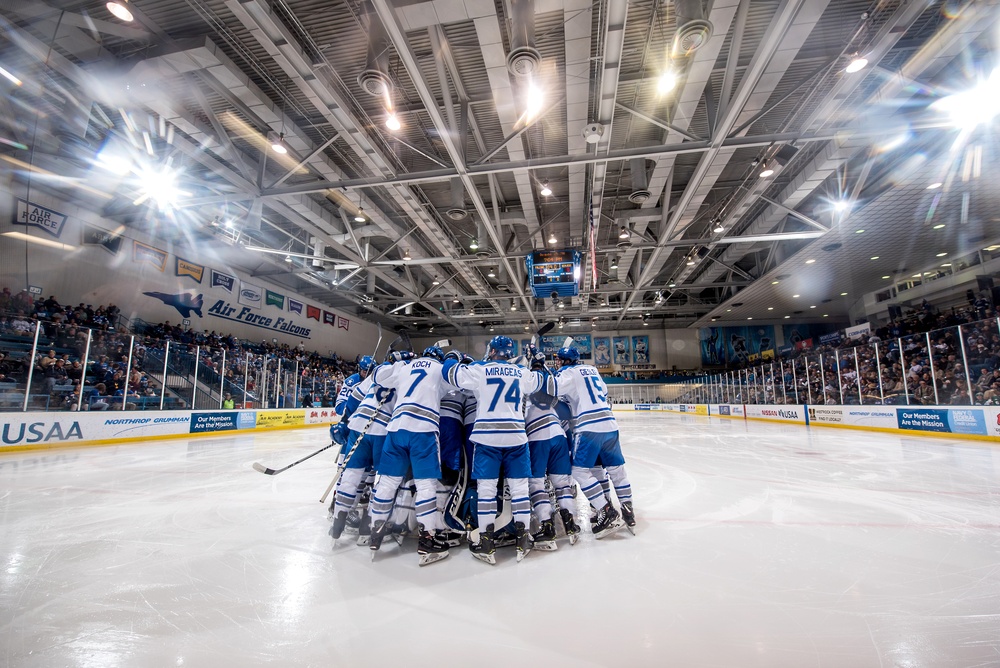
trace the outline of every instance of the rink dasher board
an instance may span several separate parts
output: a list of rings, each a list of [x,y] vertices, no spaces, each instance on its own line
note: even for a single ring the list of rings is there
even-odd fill
[[[103,445],[175,438],[188,438],[206,435],[227,435],[257,431],[304,428],[328,425],[340,421],[331,409],[259,409],[255,410],[236,410],[89,412],[44,412],[4,413],[0,419],[0,452],[7,452],[87,445]]]
[[[840,428],[908,435],[942,436],[953,438],[994,441],[1000,439],[1000,406],[904,406],[776,405],[692,404],[632,404],[631,411],[667,412],[691,415]],[[625,406],[619,405],[616,410],[630,410]]]

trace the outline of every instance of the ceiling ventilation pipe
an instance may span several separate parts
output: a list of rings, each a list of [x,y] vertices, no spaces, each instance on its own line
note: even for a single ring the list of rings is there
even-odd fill
[[[380,97],[390,100],[393,86],[389,74],[389,54],[391,43],[382,24],[370,2],[365,2],[364,6],[368,19],[368,41],[366,65],[365,69],[358,77],[358,82],[362,89],[373,96]]]
[[[642,204],[648,200],[651,194],[648,188],[648,176],[645,158],[634,158],[629,161],[631,174],[632,190],[628,197],[629,201],[636,204]]]
[[[706,17],[702,0],[675,0],[675,11],[677,19],[677,28],[674,39],[672,52],[674,57],[690,55],[706,44],[712,36],[713,30],[713,25]]]
[[[460,178],[454,178],[450,180],[451,198],[451,206],[447,209],[445,213],[448,218],[455,221],[463,220],[468,216],[468,212],[465,207],[465,203],[464,194],[465,196],[464,184]]]
[[[535,47],[534,0],[511,0],[511,30],[510,34],[511,50],[507,58],[507,67],[510,73],[518,77],[529,76],[537,70],[541,59],[540,53]]]
[[[490,237],[486,228],[487,222],[481,219],[477,219],[476,224],[476,233],[479,244],[477,252],[478,255],[490,255]]]

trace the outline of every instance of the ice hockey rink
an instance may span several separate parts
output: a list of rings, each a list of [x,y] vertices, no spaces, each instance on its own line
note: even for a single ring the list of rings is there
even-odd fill
[[[419,569],[413,541],[385,544],[373,563],[368,549],[328,538],[326,510],[318,501],[334,470],[326,453],[272,478],[253,471],[252,462],[284,466],[327,442],[325,429],[290,431],[0,455],[0,557],[0,662],[4,666],[348,666],[358,665],[589,666],[1000,666],[1000,449],[994,444],[681,416],[619,414],[638,516],[637,536],[624,532],[599,542],[587,533],[575,547],[562,540],[556,553],[533,552],[517,565],[512,548],[500,551],[494,568],[474,560],[463,545],[442,562]]]

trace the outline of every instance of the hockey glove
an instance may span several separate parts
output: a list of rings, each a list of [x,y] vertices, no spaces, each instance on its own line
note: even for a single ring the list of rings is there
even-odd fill
[[[411,360],[415,358],[415,354],[410,351],[393,351],[390,356],[391,362],[403,362]]]
[[[456,350],[450,350],[445,354],[444,359],[449,360],[461,361],[463,356],[461,352]]]
[[[343,420],[335,425],[331,425],[330,429],[332,440],[336,443],[342,446],[346,445],[348,439],[349,431],[346,420]]]
[[[474,362],[475,361],[473,357],[467,354],[463,354],[461,360],[461,364],[470,364]]]

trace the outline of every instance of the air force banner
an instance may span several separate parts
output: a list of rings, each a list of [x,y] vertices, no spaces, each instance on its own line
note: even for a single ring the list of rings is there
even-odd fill
[[[238,303],[258,309],[261,308],[263,299],[263,291],[262,287],[250,284],[244,281],[241,284],[238,296]]]
[[[235,283],[235,277],[219,272],[213,269],[211,272],[211,287],[220,287],[231,293],[233,291]]]
[[[186,276],[190,277],[200,284],[204,276],[205,267],[188,261],[176,256],[175,272],[178,277]]]

